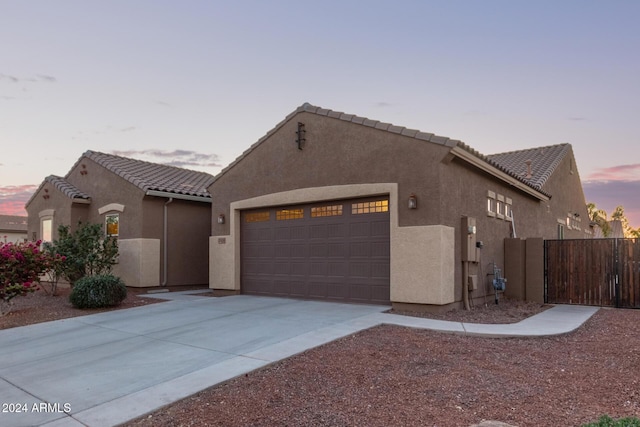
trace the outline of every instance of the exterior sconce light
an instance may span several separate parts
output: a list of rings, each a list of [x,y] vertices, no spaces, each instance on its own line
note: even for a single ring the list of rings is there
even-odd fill
[[[408,199],[408,208],[411,209],[417,209],[417,198],[415,194],[411,194]]]
[[[225,216],[224,214],[220,214],[218,217],[217,222],[219,224],[224,224],[225,222]]]

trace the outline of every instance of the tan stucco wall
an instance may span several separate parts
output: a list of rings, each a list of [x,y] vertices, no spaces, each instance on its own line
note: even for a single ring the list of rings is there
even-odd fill
[[[417,226],[413,227],[404,227],[396,229],[391,242],[391,298],[392,302],[434,305],[444,305],[455,302],[454,288],[453,284],[455,272],[454,241],[455,233],[453,227],[439,226]]]
[[[228,235],[226,236],[212,236],[209,240],[209,287],[213,289],[228,290],[240,290],[240,281],[236,279],[234,260],[236,244],[233,236]]]
[[[160,239],[121,239],[118,241],[119,249],[119,262],[114,266],[113,273],[122,279],[127,286],[134,287],[155,287],[160,285]]]

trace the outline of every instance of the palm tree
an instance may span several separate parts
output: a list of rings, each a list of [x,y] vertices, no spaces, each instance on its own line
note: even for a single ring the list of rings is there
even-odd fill
[[[597,208],[594,202],[589,202],[587,205],[588,214],[590,219],[592,223],[596,224],[601,230],[604,237],[608,237],[611,231],[609,221],[608,223],[607,215],[606,211]]]

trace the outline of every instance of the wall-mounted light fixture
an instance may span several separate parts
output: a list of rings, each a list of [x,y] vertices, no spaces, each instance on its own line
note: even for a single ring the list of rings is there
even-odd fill
[[[221,213],[218,217],[217,222],[219,224],[224,224],[225,222],[225,215]]]
[[[408,208],[411,209],[417,209],[417,197],[416,195],[412,193],[409,197],[408,200]]]
[[[82,169],[80,172],[81,175],[85,175],[89,173],[88,172],[86,169],[86,165],[84,164],[81,165]]]

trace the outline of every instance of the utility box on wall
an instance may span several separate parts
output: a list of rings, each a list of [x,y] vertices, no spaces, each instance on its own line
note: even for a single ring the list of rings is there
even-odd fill
[[[476,218],[463,216],[462,218],[461,235],[462,261],[478,262],[476,246]]]

